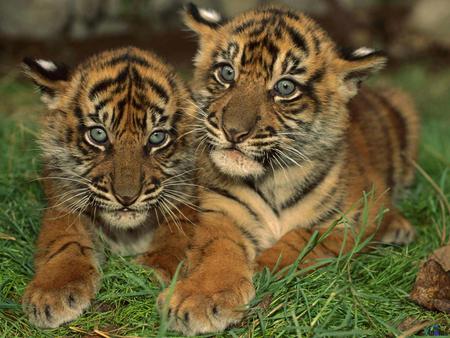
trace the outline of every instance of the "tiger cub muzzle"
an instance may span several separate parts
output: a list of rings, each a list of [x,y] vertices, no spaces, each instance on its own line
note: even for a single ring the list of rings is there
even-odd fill
[[[212,114],[218,122],[216,126],[218,129],[219,139],[210,154],[214,164],[223,172],[235,176],[259,176],[265,171],[260,161],[264,154],[256,146],[255,140],[261,136],[262,117],[261,112],[266,110],[266,100],[263,92],[259,90],[250,90],[242,86],[236,86],[229,94],[229,95],[213,105],[211,109],[217,109],[217,113]]]

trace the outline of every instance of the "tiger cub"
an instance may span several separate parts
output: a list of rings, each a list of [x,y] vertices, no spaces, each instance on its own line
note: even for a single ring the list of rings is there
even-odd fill
[[[108,243],[113,251],[144,254],[139,258],[142,263],[158,268],[161,273],[172,274],[183,257],[191,222],[195,220],[195,213],[187,207],[195,204],[192,180],[195,172],[191,130],[195,111],[189,92],[174,70],[152,53],[131,47],[103,52],[90,58],[72,71],[51,61],[24,59],[24,72],[36,83],[48,108],[39,140],[43,157],[43,184],[49,207],[44,211],[35,260],[35,276],[26,289],[23,299],[23,307],[33,325],[41,327],[56,327],[79,316],[89,305],[100,285],[99,250],[103,242]]]
[[[280,7],[265,7],[247,12],[225,22],[217,12],[189,5],[185,13],[186,24],[199,35],[199,49],[195,59],[193,90],[204,123],[200,139],[206,151],[199,151],[198,165],[200,182],[208,188],[201,192],[200,203],[204,212],[195,231],[192,248],[188,253],[188,276],[177,283],[170,300],[164,292],[159,299],[160,305],[168,301],[173,329],[190,334],[219,331],[242,319],[244,307],[254,296],[252,277],[256,267],[281,268],[294,263],[315,231],[321,236],[331,231],[301,262],[300,268],[317,263],[316,259],[331,257],[350,251],[359,235],[363,241],[370,236],[381,242],[404,244],[412,241],[415,233],[411,225],[393,206],[392,201],[396,191],[413,183],[414,171],[410,161],[416,157],[418,133],[418,117],[408,97],[398,90],[381,90],[359,89],[361,81],[384,66],[386,57],[366,47],[347,54],[341,52],[325,31],[304,14]],[[380,223],[380,217],[384,210],[386,214]]]

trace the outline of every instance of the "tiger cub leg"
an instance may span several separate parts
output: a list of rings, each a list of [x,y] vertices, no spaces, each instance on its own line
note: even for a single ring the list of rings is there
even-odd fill
[[[309,229],[301,228],[292,230],[283,236],[275,245],[261,253],[256,259],[256,261],[260,270],[267,266],[271,271],[281,269],[294,263],[297,259],[301,251],[307,244],[314,231]],[[300,264],[299,268],[305,268],[315,263],[317,259],[324,258],[336,257],[340,252],[345,253],[349,251],[354,244],[354,240],[350,233],[346,234],[341,229],[335,229],[322,241],[313,248],[306,256]],[[409,244],[415,239],[415,231],[411,224],[395,209],[391,209],[383,218],[381,229],[375,238],[381,240],[381,242],[389,244]],[[319,230],[319,235],[321,235],[327,230]]]
[[[256,259],[258,269],[261,270],[266,267],[273,271],[277,271],[296,262],[300,253],[305,247],[309,241],[315,230],[313,229],[299,228],[290,231],[286,234],[271,247],[262,252]],[[335,229],[328,234],[328,236],[315,246],[302,260],[299,265],[299,268],[305,268],[317,263],[317,259],[336,257],[341,251],[344,253],[349,251],[354,244],[354,239],[351,234],[340,229]],[[319,237],[327,231],[326,229],[318,229]]]
[[[100,276],[97,266],[92,239],[78,216],[52,211],[48,211],[44,214],[41,231],[37,243],[37,253],[35,257],[35,274],[32,280],[28,285],[22,299],[23,308],[29,318],[30,322],[39,327],[48,328],[58,327],[62,324],[75,319],[88,307],[99,286]]]
[[[256,258],[256,262],[260,271],[266,267],[272,271],[279,270],[294,263],[298,258],[301,251],[307,244],[309,239],[312,234],[308,229],[295,229],[286,234],[271,247],[265,250]],[[332,256],[332,253],[322,245],[317,246],[310,254],[311,255],[325,257]]]
[[[382,243],[389,244],[405,245],[410,243],[414,240],[416,236],[416,232],[414,228],[411,224],[399,211],[394,208],[389,212],[385,215],[380,233],[377,237]]]
[[[191,335],[208,332],[215,332],[223,330],[231,324],[239,322],[244,315],[246,306],[254,295],[254,287],[252,282],[254,258],[254,249],[240,231],[224,215],[204,214],[193,236],[192,249],[188,251],[187,264],[188,271],[187,276],[176,283],[174,290],[167,289],[158,297],[158,306],[162,311],[167,305],[170,328]]]
[[[296,262],[302,250],[308,243],[315,230],[311,229],[299,228],[290,231],[282,237],[271,247],[262,252],[256,259],[259,271],[266,267],[273,271],[278,271]],[[335,257],[342,251],[344,253],[349,251],[355,243],[351,233],[346,233],[340,229],[335,229],[328,234],[328,236],[315,246],[303,259],[300,263],[299,268],[305,268],[317,263],[317,259]],[[319,237],[327,231],[326,229],[318,229]]]
[[[195,215],[193,210],[181,210],[185,216],[189,221],[181,219],[177,224],[173,223],[166,223],[162,224],[155,230],[150,247],[150,250],[137,258],[136,261],[141,264],[150,267],[155,270],[161,279],[167,283],[172,279],[180,263],[186,258],[186,254],[191,237],[194,229]]]

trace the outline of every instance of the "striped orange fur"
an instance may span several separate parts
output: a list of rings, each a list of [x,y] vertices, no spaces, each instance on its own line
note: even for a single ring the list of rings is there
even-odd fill
[[[361,48],[351,53],[343,53],[322,29],[304,14],[279,7],[265,7],[244,13],[230,20],[223,20],[218,13],[189,5],[185,13],[185,22],[199,37],[199,49],[195,59],[193,90],[204,124],[200,137],[198,161],[200,183],[206,187],[199,195],[203,211],[187,258],[188,276],[178,282],[169,303],[173,329],[189,334],[220,331],[241,319],[246,305],[254,295],[252,276],[257,267],[281,268],[294,262],[315,231],[324,234],[332,224],[338,223],[328,237],[315,247],[301,263],[301,267],[315,263],[316,259],[332,257],[351,248],[357,236],[374,236],[378,240],[391,243],[408,243],[414,238],[414,228],[394,207],[392,201],[398,190],[412,183],[415,172],[409,161],[417,156],[418,117],[408,96],[397,90],[359,88],[361,81],[384,66],[386,59],[384,55],[367,48]],[[373,192],[367,202],[367,224],[363,224],[363,192]],[[384,209],[388,210],[380,225],[377,219]],[[167,293],[160,295],[160,304],[166,302]]]
[[[72,71],[50,61],[24,59],[24,71],[41,89],[43,99],[49,109],[43,120],[40,142],[42,150],[44,171],[43,180],[48,207],[43,216],[35,260],[35,275],[26,289],[23,299],[23,307],[32,323],[40,327],[56,327],[79,316],[89,305],[100,285],[99,255],[104,243],[116,252],[144,253],[138,261],[156,268],[167,278],[173,274],[179,262],[184,257],[187,237],[192,230],[190,222],[195,221],[195,212],[188,207],[195,207],[196,201],[192,181],[194,173],[192,125],[194,108],[187,88],[170,67],[152,53],[130,47],[100,53],[90,58]]]

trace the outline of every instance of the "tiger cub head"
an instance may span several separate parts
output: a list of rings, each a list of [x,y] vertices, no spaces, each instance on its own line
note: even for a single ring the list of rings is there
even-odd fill
[[[116,228],[129,229],[141,226],[156,209],[169,213],[190,190],[190,185],[186,184],[193,172],[193,160],[190,130],[194,113],[188,90],[171,68],[152,53],[131,47],[103,52],[90,58],[72,71],[63,66],[50,61],[25,58],[23,66],[26,74],[36,83],[49,110],[45,117],[40,139],[47,179],[51,180],[50,196],[54,204],[72,212],[87,213],[104,223]]]
[[[184,13],[185,24],[199,35],[199,48],[194,61],[196,66],[193,84],[194,95],[200,106],[204,124],[205,138],[211,147],[210,160],[224,174],[245,179],[262,177],[274,168],[301,165],[305,162],[320,159],[337,151],[344,136],[349,120],[346,104],[356,93],[361,80],[384,66],[386,58],[379,53],[367,48],[361,48],[349,54],[343,54],[331,39],[314,21],[303,14],[280,7],[265,7],[248,12],[226,21],[215,11],[198,8],[190,3]]]

